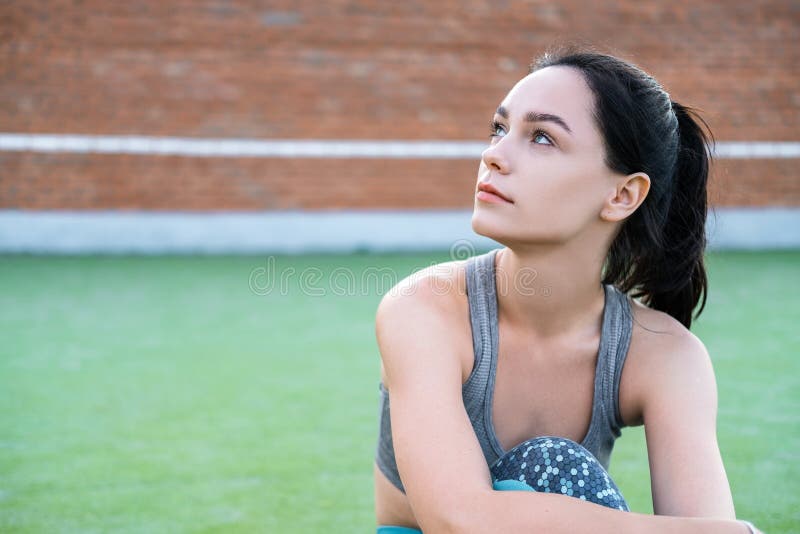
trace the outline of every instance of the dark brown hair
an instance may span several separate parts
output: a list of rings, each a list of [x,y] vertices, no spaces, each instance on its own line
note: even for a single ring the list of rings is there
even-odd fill
[[[701,306],[693,318],[698,317],[705,306],[708,282],[704,264],[704,252],[706,244],[707,184],[711,157],[707,149],[709,138],[700,127],[701,121],[714,141],[708,126],[695,110],[673,101],[657,81],[637,66],[614,56],[565,45],[547,52],[532,61],[530,72],[551,66],[568,66],[580,71],[594,95],[594,119],[604,140],[606,165],[613,171],[625,174],[644,172],[651,178],[650,190],[641,205],[623,222],[608,251],[603,271],[603,283],[612,284],[651,307],[666,312],[690,329],[693,311],[699,302]]]

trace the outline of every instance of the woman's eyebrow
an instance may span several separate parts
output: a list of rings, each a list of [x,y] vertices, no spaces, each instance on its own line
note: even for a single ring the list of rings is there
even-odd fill
[[[534,111],[528,111],[525,116],[525,122],[552,122],[560,126],[570,134],[572,134],[572,131],[564,120],[560,117],[556,115]],[[495,112],[507,120],[509,117],[509,113],[507,109],[500,105]]]

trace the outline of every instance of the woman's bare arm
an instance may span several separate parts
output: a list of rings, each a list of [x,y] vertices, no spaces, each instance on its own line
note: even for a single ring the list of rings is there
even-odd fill
[[[385,373],[385,385],[392,395],[391,421],[395,454],[408,499],[420,527],[427,533],[451,532],[478,533],[541,531],[548,532],[717,532],[744,533],[748,531],[744,525],[731,520],[653,516],[619,511],[573,498],[543,493],[493,490],[489,470],[463,404],[460,360],[446,334],[458,330],[458,321],[463,321],[452,304],[453,297],[438,291],[442,286],[425,277],[416,277],[411,286],[386,295],[379,305],[376,316],[376,334]]]
[[[703,517],[736,518],[729,484],[723,464],[716,436],[717,392],[713,368],[707,350],[700,340],[676,321],[665,317],[669,323],[664,333],[648,335],[648,350],[640,373],[640,383],[634,386],[640,391],[650,467],[654,510],[655,514]]]

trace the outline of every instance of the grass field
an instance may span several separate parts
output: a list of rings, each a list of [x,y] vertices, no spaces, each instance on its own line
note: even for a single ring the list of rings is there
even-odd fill
[[[0,532],[373,532],[372,460],[377,432],[379,360],[374,334],[374,311],[389,279],[396,281],[417,269],[451,258],[444,254],[269,257],[0,257]],[[693,330],[705,342],[713,358],[719,386],[719,439],[739,515],[770,533],[800,531],[800,252],[774,253],[716,253],[708,256],[711,284],[708,306]],[[612,473],[634,510],[652,512],[643,431],[626,428],[612,456]],[[383,267],[384,284],[364,283],[366,273]]]

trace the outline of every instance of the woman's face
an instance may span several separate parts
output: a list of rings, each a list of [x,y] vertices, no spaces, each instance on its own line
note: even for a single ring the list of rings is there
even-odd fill
[[[560,66],[541,69],[520,80],[509,92],[494,115],[490,145],[483,153],[479,168],[472,222],[473,230],[499,242],[546,243],[566,242],[593,224],[601,224],[600,214],[605,200],[613,195],[616,175],[603,163],[603,140],[592,119],[593,96],[579,71],[573,68]],[[489,183],[512,202],[503,201],[480,191],[480,186]]]

